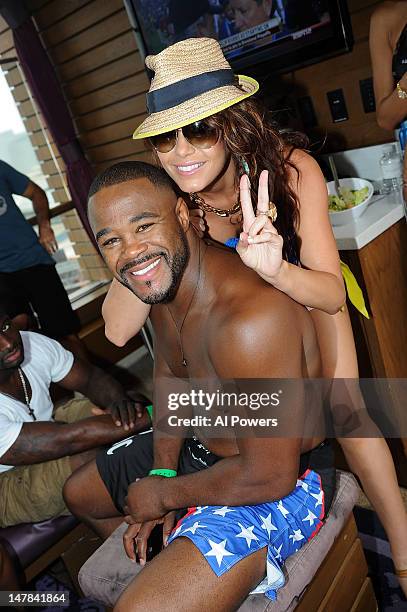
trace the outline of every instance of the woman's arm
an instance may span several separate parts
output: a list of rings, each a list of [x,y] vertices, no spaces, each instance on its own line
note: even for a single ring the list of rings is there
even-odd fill
[[[395,28],[400,28],[400,15],[394,15],[394,8],[386,4],[379,6],[371,17],[369,41],[375,93],[377,122],[380,127],[389,130],[393,129],[407,117],[407,100],[399,99],[392,74],[392,64],[393,50],[390,35]],[[399,83],[403,88],[407,90],[407,74],[406,72]]]
[[[128,289],[122,285],[114,278],[107,294],[102,307],[102,313],[105,323],[105,335],[111,342],[118,346],[125,346],[126,342],[138,333],[148,317],[150,312],[150,306],[144,303],[140,300]]]
[[[345,304],[346,296],[340,265],[340,260],[328,213],[328,199],[325,179],[317,162],[308,154],[299,150],[295,150],[290,159],[297,168],[299,175],[294,169],[290,169],[290,181],[292,189],[296,192],[299,203],[299,226],[297,231],[300,243],[300,261],[303,268],[283,261],[281,280],[276,286],[298,302],[309,307],[315,308],[334,315]]]
[[[244,263],[253,269],[268,282],[301,304],[324,311],[329,314],[335,314],[343,306],[346,296],[340,266],[338,253],[328,215],[328,197],[324,178],[318,165],[313,158],[304,152],[297,150],[291,155],[291,160],[299,171],[299,176],[294,169],[290,170],[289,177],[292,189],[297,193],[300,210],[300,225],[298,232],[301,245],[300,252],[301,267],[288,263],[282,259],[282,239],[264,214],[255,218],[250,198],[248,186],[243,177],[241,183],[241,199],[244,218],[244,228],[237,250]],[[257,211],[267,211],[269,206],[267,172],[263,172],[260,178]]]

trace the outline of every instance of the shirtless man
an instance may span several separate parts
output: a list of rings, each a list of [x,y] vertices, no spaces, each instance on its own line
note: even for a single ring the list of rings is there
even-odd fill
[[[199,439],[156,435],[152,435],[135,436],[127,447],[114,448],[98,457],[97,464],[81,470],[66,487],[65,498],[78,501],[79,491],[84,491],[84,507],[97,507],[101,513],[123,511],[131,524],[125,537],[126,554],[135,559],[133,547],[135,537],[139,556],[144,562],[146,538],[157,522],[173,523],[173,510],[191,508],[167,540],[168,546],[136,576],[118,601],[115,611],[154,610],[233,610],[264,577],[267,565],[267,577],[260,590],[273,597],[276,589],[284,584],[282,562],[317,532],[332,500],[334,468],[313,471],[314,457],[331,455],[326,444],[307,454],[319,442],[294,438],[237,437],[228,440],[203,436],[202,431],[196,432]],[[319,375],[319,355],[313,326],[307,310],[273,288],[244,266],[235,253],[205,244],[190,227],[187,204],[175,195],[167,173],[146,164],[128,161],[107,170],[95,180],[90,192],[89,219],[102,255],[113,274],[143,301],[154,305],[151,316],[155,334],[155,391],[164,377],[170,380],[185,378],[229,379],[234,378],[300,378]],[[162,423],[169,414],[167,403],[156,398],[155,423]],[[104,499],[96,503],[85,496],[92,494]],[[92,493],[85,485],[92,478]],[[78,505],[69,506],[77,513]]]

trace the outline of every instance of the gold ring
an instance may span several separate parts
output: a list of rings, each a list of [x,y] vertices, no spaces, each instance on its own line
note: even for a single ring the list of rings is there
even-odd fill
[[[256,212],[256,216],[262,215],[266,215],[270,218],[272,223],[276,222],[277,216],[277,210],[276,206],[273,202],[269,202],[269,207],[267,211],[258,211]]]

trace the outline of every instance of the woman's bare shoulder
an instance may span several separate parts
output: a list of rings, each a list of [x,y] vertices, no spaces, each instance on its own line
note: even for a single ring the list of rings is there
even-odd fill
[[[319,165],[313,157],[307,152],[301,149],[294,149],[286,156],[287,168],[288,176],[293,188],[296,189],[302,183],[304,183],[304,178],[308,182],[312,182],[316,179],[321,181],[322,173]]]
[[[398,0],[386,0],[379,4],[372,13],[371,20],[379,25],[379,24],[383,27],[389,25],[398,20],[402,11],[405,11],[405,0],[400,1]]]

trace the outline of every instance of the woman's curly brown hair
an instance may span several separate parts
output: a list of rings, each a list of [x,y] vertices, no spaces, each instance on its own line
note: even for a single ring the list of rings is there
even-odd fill
[[[236,178],[237,183],[243,171],[241,157],[247,162],[249,169],[249,175],[252,191],[252,201],[256,203],[259,176],[262,170],[269,170],[269,192],[270,200],[274,202],[277,208],[278,216],[275,225],[279,233],[284,239],[283,254],[285,259],[295,263],[299,261],[298,250],[297,230],[299,217],[299,203],[296,193],[291,189],[289,181],[289,169],[294,169],[298,174],[298,170],[290,158],[294,148],[305,148],[308,143],[306,136],[296,132],[280,131],[276,123],[272,120],[270,112],[260,106],[259,102],[252,99],[246,99],[207,119],[210,124],[216,126],[222,135],[226,148],[231,154],[240,173]]]

